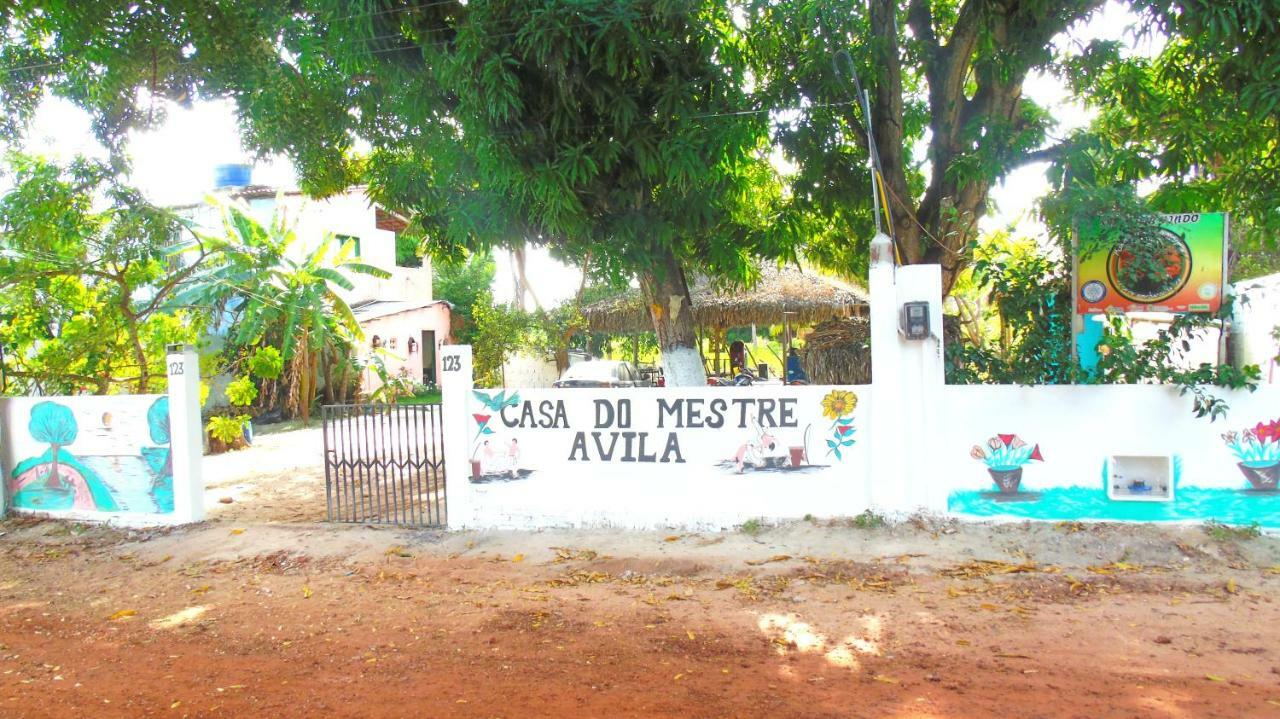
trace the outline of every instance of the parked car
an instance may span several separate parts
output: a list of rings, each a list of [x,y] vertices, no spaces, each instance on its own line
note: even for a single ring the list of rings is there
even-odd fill
[[[640,387],[649,385],[629,362],[609,360],[591,360],[575,363],[565,370],[560,379],[553,383],[553,387],[561,388],[584,387]]]

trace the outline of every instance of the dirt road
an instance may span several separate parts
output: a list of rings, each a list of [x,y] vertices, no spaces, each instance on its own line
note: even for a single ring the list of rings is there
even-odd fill
[[[872,529],[802,522],[753,534],[673,535],[623,532],[431,533],[294,523],[243,522],[233,513],[189,529],[141,532],[9,519],[0,528],[0,717],[232,717],[265,716],[445,717],[1280,717],[1280,540],[1211,538],[1203,530],[1071,525],[959,526],[932,520]]]

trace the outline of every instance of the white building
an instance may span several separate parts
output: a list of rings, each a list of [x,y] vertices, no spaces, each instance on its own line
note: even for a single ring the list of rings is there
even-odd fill
[[[352,309],[364,332],[360,358],[367,361],[373,358],[378,347],[387,371],[415,383],[437,383],[439,376],[439,348],[451,340],[451,309],[447,302],[434,299],[430,258],[423,258],[419,267],[403,266],[397,262],[396,235],[406,227],[403,218],[372,203],[360,187],[323,199],[309,199],[300,192],[250,184],[215,189],[215,195],[247,204],[258,222],[269,223],[279,212],[298,237],[293,249],[299,259],[315,249],[328,234],[341,242],[353,242],[357,260],[390,273],[389,279],[349,273],[352,289],[335,288]],[[222,226],[221,210],[204,203],[175,209],[211,232]],[[361,389],[366,393],[376,390],[381,380],[371,369],[366,369]],[[247,180],[248,172],[239,175]]]

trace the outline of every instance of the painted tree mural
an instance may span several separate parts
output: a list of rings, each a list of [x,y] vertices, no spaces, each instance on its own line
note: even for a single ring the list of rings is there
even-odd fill
[[[33,439],[50,444],[50,452],[51,462],[46,487],[52,490],[65,488],[59,465],[59,454],[62,447],[74,443],[78,433],[78,428],[71,410],[65,406],[54,402],[42,402],[32,407],[28,429]]]

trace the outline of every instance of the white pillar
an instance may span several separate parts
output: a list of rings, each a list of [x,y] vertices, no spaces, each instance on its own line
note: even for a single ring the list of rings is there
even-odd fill
[[[170,420],[170,445],[174,499],[173,523],[178,524],[202,521],[205,517],[204,500],[204,484],[202,473],[203,440],[200,401],[200,372],[198,356],[192,345],[169,345],[166,359]]]
[[[469,408],[473,387],[472,349],[470,345],[447,345],[440,350],[443,427],[443,442],[445,454],[447,525],[451,530],[474,525],[474,513],[470,477],[469,433],[471,429]]]
[[[941,283],[941,265],[930,264],[901,267],[897,273],[897,308],[908,302],[921,301],[930,303],[928,312],[930,336],[922,340],[906,340],[902,335],[895,333],[900,349],[900,424],[899,437],[911,437],[911,442],[902,446],[911,450],[902,452],[904,481],[900,483],[901,494],[894,498],[900,511],[912,511],[922,508],[932,511],[945,511],[946,505],[945,468],[940,464],[938,453],[922,449],[936,444],[941,435],[938,421],[944,400],[945,377]]]
[[[892,239],[883,234],[876,234],[871,243],[869,276],[872,371],[872,401],[869,426],[870,470],[868,481],[868,500],[871,506],[886,510],[895,509],[897,488],[904,480],[902,458],[902,430],[899,370],[901,350],[897,332],[897,303]]]

